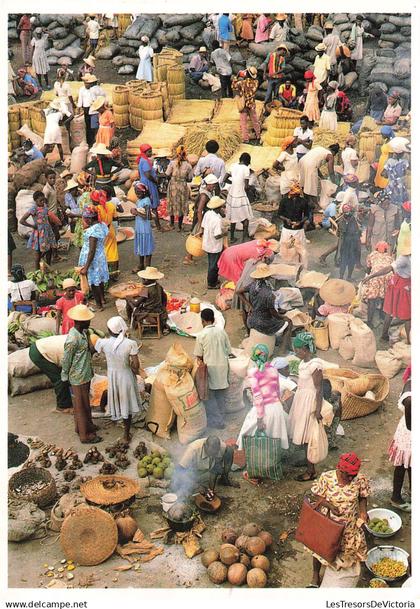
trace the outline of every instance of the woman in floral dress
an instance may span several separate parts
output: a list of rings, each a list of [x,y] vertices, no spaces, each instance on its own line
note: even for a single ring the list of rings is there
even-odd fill
[[[382,307],[387,285],[393,273],[390,273],[376,278],[362,285],[362,300],[368,302],[367,324],[372,327],[375,310],[376,310],[377,300],[381,300],[381,309]],[[366,266],[370,273],[374,273],[390,266],[394,260],[391,254],[389,245],[385,241],[381,241],[376,244],[375,250],[368,255],[366,259]]]
[[[388,184],[385,189],[384,193],[389,196],[393,203],[401,207],[404,202],[410,199],[406,183],[407,179],[406,177],[407,171],[410,165],[409,161],[403,157],[404,152],[394,152],[384,165],[384,170],[382,175],[388,179]]]
[[[47,263],[51,264],[52,249],[56,247],[56,241],[52,227],[50,223],[46,198],[42,191],[38,191],[33,194],[34,201],[34,205],[20,220],[20,224],[29,228],[33,229],[28,241],[27,247],[35,251],[35,263],[36,269],[40,268],[41,257],[45,256]],[[32,216],[33,224],[28,224],[27,219]],[[55,217],[51,219],[59,222],[58,218]]]
[[[80,275],[87,275],[88,282],[93,294],[98,310],[102,311],[105,303],[105,288],[104,284],[109,281],[109,274],[105,251],[105,240],[108,234],[108,227],[103,223],[98,221],[98,214],[96,208],[92,207],[85,207],[82,217],[84,230],[83,237],[83,245],[79,257]]]
[[[313,552],[313,574],[310,588],[327,587],[356,587],[360,572],[360,562],[366,560],[367,554],[367,547],[365,535],[362,527],[364,523],[368,522],[367,505],[367,498],[370,494],[370,487],[368,479],[364,475],[359,473],[361,462],[355,453],[351,452],[340,456],[336,470],[328,471],[320,475],[313,485],[311,491],[315,498],[321,501],[321,510],[325,515],[330,509],[330,519],[337,521],[346,522],[339,551],[333,563],[329,563]],[[320,570],[323,564],[327,567],[321,584]]]
[[[193,170],[191,165],[187,160],[187,153],[184,146],[178,146],[176,152],[176,158],[170,162],[166,171],[166,175],[170,178],[168,185],[167,195],[168,199],[167,211],[170,217],[170,228],[174,229],[175,216],[178,216],[178,232],[182,231],[183,220],[185,215],[188,215],[189,210],[190,192],[188,184],[193,178]]]

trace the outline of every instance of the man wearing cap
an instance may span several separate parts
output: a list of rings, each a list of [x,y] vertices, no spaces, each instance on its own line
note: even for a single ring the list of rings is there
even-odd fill
[[[159,313],[163,335],[169,334],[169,329],[167,325],[168,314],[166,309],[167,301],[167,297],[165,291],[157,281],[164,278],[164,274],[158,271],[156,267],[147,266],[146,269],[139,271],[137,274],[142,280],[143,285],[147,287],[147,296],[141,296],[134,298],[126,298],[127,305],[126,306],[127,317],[132,328],[134,323],[138,323],[148,317],[149,313]]]
[[[85,304],[79,304],[68,311],[68,317],[76,323],[70,330],[64,345],[64,354],[62,360],[61,381],[69,382],[72,388],[74,399],[75,430],[79,437],[82,444],[90,444],[99,442],[103,439],[96,435],[96,426],[93,424],[90,405],[90,383],[93,376],[92,361],[92,355],[94,348],[87,332],[94,315]]]
[[[267,89],[264,102],[266,104],[277,98],[280,84],[283,77],[283,71],[286,64],[285,56],[288,51],[286,44],[280,44],[275,51],[269,53],[263,63],[264,73],[264,78],[267,78]]]
[[[326,53],[330,60],[330,65],[331,73],[334,77],[336,75],[337,61],[337,51],[342,44],[339,36],[335,30],[332,22],[329,21],[325,23],[324,29],[326,34],[322,41],[326,48]]]
[[[234,94],[243,98],[243,109],[239,111],[240,117],[240,126],[243,143],[249,143],[248,122],[248,117],[251,121],[256,138],[256,141],[259,141],[261,132],[261,126],[260,126],[256,111],[256,104],[255,97],[259,86],[257,69],[253,66],[247,68],[244,78],[236,78],[233,80],[232,87]]]
[[[88,74],[94,74],[96,66],[96,58],[91,55],[86,58],[83,59],[83,63],[79,71],[78,75],[78,79],[83,81],[83,77],[87,75]]]
[[[79,186],[78,182],[71,178],[64,189],[64,201],[65,213],[69,219],[70,228],[72,233],[74,232],[76,222],[74,217],[81,217],[81,211],[77,199],[78,190]]]
[[[330,57],[326,53],[327,46],[322,42],[315,47],[315,51],[317,51],[317,56],[314,62],[314,73],[317,84],[321,85],[326,84],[328,79],[331,67],[330,61]]]
[[[208,71],[209,65],[207,59],[207,50],[205,46],[201,46],[198,51],[198,52],[192,55],[189,66],[189,75],[194,82],[198,82],[202,77],[204,73]]]
[[[219,148],[218,142],[214,140],[210,140],[206,142],[205,147],[207,154],[199,159],[194,169],[194,175],[206,177],[207,175],[212,174],[219,179],[223,178],[225,174],[225,163],[222,158],[217,155]]]
[[[231,57],[228,51],[221,47],[220,43],[216,39],[212,44],[212,52],[210,58],[211,62],[215,65],[217,74],[219,76],[221,87],[221,97],[223,98],[232,97],[233,95],[231,82],[232,74]]]
[[[99,127],[98,111],[92,112],[90,110],[93,101],[100,96],[106,96],[106,94],[101,87],[98,86],[96,76],[92,74],[87,74],[83,79],[84,85],[80,88],[79,93],[77,106],[84,114],[86,129],[86,137],[88,145],[92,146],[95,141],[96,133]]]
[[[219,197],[215,196],[210,199],[207,205],[208,210],[203,219],[201,225],[201,234],[203,235],[202,244],[203,249],[208,255],[208,262],[207,285],[208,289],[218,289],[220,284],[218,282],[218,263],[223,247],[223,238],[227,233],[223,226],[223,218],[225,215],[225,200]]]
[[[289,28],[287,24],[287,15],[283,13],[278,13],[275,18],[275,22],[271,29],[270,34],[270,40],[274,41],[278,43],[286,42],[288,36]]]
[[[87,50],[85,54],[87,56],[91,54],[95,56],[96,49],[98,44],[100,26],[97,20],[96,15],[92,15],[86,25],[86,34],[89,40],[89,45]]]
[[[64,292],[63,296],[56,301],[55,308],[57,312],[56,321],[56,334],[68,334],[69,330],[74,326],[74,320],[68,316],[68,311],[77,305],[85,303],[85,296],[82,291],[78,290],[76,282],[72,278],[68,278],[63,281],[62,288]]]

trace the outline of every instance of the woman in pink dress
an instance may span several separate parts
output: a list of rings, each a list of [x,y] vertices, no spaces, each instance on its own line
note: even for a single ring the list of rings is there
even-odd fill
[[[64,280],[63,283],[64,296],[58,299],[55,306],[56,306],[57,315],[56,320],[56,334],[68,334],[69,330],[75,325],[74,320],[68,316],[68,311],[75,306],[81,304],[85,304],[85,296],[77,287],[76,282],[70,278]]]
[[[269,14],[261,14],[257,20],[256,24],[255,43],[265,42],[269,41],[270,26],[272,22],[271,18],[270,18]]]
[[[218,262],[219,275],[230,281],[237,283],[240,278],[246,262],[250,259],[262,260],[265,256],[270,256],[274,251],[278,250],[276,241],[272,240],[268,241],[260,239],[231,246],[224,250]]]

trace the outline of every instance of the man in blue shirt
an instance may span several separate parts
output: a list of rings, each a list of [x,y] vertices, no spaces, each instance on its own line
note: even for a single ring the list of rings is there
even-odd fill
[[[23,142],[22,147],[25,153],[25,154],[28,158],[28,162],[39,159],[43,159],[45,157],[44,156],[40,150],[36,147],[30,139],[28,139]]]
[[[228,13],[223,13],[219,18],[218,24],[220,40],[222,44],[222,48],[228,51],[233,30],[233,27]]]
[[[324,213],[324,216],[321,222],[321,226],[324,228],[329,229],[331,226],[330,218],[335,218],[336,216],[337,210],[337,206],[335,201],[334,200],[329,203],[329,204],[324,210],[323,215]]]

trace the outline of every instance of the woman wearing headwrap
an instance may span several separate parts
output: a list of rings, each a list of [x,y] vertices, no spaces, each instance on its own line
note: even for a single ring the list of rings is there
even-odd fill
[[[239,449],[243,449],[242,440],[244,435],[253,436],[257,430],[264,431],[269,438],[280,439],[282,448],[286,451],[289,447],[287,427],[287,415],[284,411],[280,398],[280,384],[277,369],[268,362],[269,352],[268,347],[264,344],[258,344],[253,348],[251,359],[255,366],[249,369],[245,383],[250,387],[253,405],[243,423],[236,443]]]
[[[85,207],[82,213],[83,231],[83,243],[79,258],[80,274],[87,276],[88,282],[93,294],[98,310],[102,311],[105,304],[105,284],[109,279],[109,274],[105,251],[105,240],[108,234],[108,229],[106,225],[98,220],[97,208],[93,207]]]
[[[193,178],[193,169],[187,158],[187,153],[185,147],[181,145],[176,148],[176,158],[170,162],[165,174],[170,178],[168,185],[167,196],[167,211],[170,216],[170,228],[174,229],[175,217],[178,216],[178,231],[181,232],[183,223],[184,216],[189,213],[190,190],[188,184]]]
[[[116,280],[119,274],[118,268],[119,266],[119,255],[114,222],[117,218],[117,207],[109,198],[109,196],[105,190],[95,190],[90,194],[91,202],[95,207],[97,212],[99,221],[106,225],[108,229],[108,234],[105,241],[105,251],[109,272],[110,278]]]
[[[389,141],[389,145],[392,151],[390,156],[384,166],[382,176],[388,179],[388,183],[384,191],[399,208],[406,200],[410,200],[407,186],[407,172],[410,167],[410,162],[404,155],[410,151],[408,147],[408,139],[396,137]]]
[[[321,411],[323,396],[322,386],[323,380],[323,365],[322,360],[316,358],[316,349],[313,335],[307,332],[300,332],[292,341],[296,355],[300,360],[298,372],[298,384],[289,415],[290,436],[293,444],[300,446],[309,444],[311,425],[316,421],[322,421]],[[303,482],[315,479],[315,465],[307,460],[307,468],[305,473],[297,477],[296,480]]]
[[[338,82],[333,80],[328,83],[326,91],[324,97],[324,104],[320,119],[319,125],[319,129],[323,129],[333,131],[337,131],[337,117],[336,108],[338,93]]]
[[[386,196],[384,192],[380,192],[377,197],[375,195],[375,202],[370,207],[366,237],[366,246],[369,251],[375,250],[377,242],[385,242],[389,244],[391,252],[394,246],[397,232],[400,225],[400,216],[398,207],[392,201],[391,197]]]
[[[362,285],[361,297],[362,301],[367,301],[368,305],[367,324],[372,328],[375,312],[379,303],[382,308],[388,282],[392,276],[392,272],[372,280]],[[394,259],[390,252],[390,246],[384,241],[380,241],[375,244],[375,249],[367,256],[366,261],[367,273],[372,274],[390,266]]]
[[[360,574],[360,563],[366,560],[367,554],[367,547],[363,524],[368,522],[367,505],[367,499],[370,495],[370,484],[365,475],[360,473],[361,461],[355,453],[349,452],[340,456],[336,469],[322,473],[312,486],[311,491],[317,501],[321,501],[321,511],[325,515],[329,512],[329,517],[335,521],[344,522],[345,526],[337,556],[333,563],[329,563],[324,559],[313,553],[313,570],[312,581],[308,588],[331,587],[356,587]],[[322,579],[320,573],[323,564],[326,568],[325,573]]]
[[[322,86],[316,82],[316,78],[312,71],[308,70],[304,74],[306,96],[305,100],[305,104],[303,110],[303,114],[307,116],[309,121],[319,121],[320,117],[319,104],[319,91],[322,91]]]
[[[285,196],[289,191],[293,182],[299,181],[300,176],[299,171],[298,159],[295,150],[295,144],[296,138],[292,136],[284,138],[281,147],[281,152],[279,156],[273,164],[273,169],[280,173],[280,193]]]
[[[345,144],[345,148],[341,151],[341,157],[343,165],[343,176],[356,174],[359,162],[358,155],[355,149],[357,142],[356,138],[353,134],[349,134],[346,138]]]
[[[160,202],[158,187],[158,177],[151,158],[153,154],[152,148],[149,144],[145,143],[140,145],[140,153],[137,159],[138,169],[140,181],[148,188],[151,204],[151,208],[154,214],[156,228],[160,231],[164,230],[163,229],[160,224],[158,212],[158,209]]]
[[[66,80],[66,71],[63,67],[57,70],[57,79],[53,86],[55,94],[59,100],[65,106],[73,117],[75,113],[75,103],[73,98],[70,84]]]
[[[395,125],[398,121],[400,117],[402,112],[402,108],[400,104],[400,96],[397,92],[392,92],[388,99],[388,104],[383,116],[383,123],[386,125]]]
[[[51,36],[43,27],[37,27],[34,31],[34,37],[31,41],[31,45],[33,48],[32,65],[36,73],[39,84],[42,87],[41,77],[44,76],[46,89],[50,88],[48,79],[49,65],[46,51],[48,40]]]
[[[129,442],[131,438],[130,431],[132,416],[138,413],[142,407],[138,389],[137,376],[140,372],[140,364],[138,356],[139,348],[136,342],[127,338],[126,335],[128,328],[123,318],[116,316],[110,318],[107,322],[110,338],[98,339],[95,344],[95,351],[105,354],[107,365],[108,389],[107,397],[108,411],[113,421],[123,420],[124,428],[124,441]]]
[[[138,51],[140,61],[136,75],[136,79],[151,82],[153,81],[152,59],[154,55],[154,51],[150,44],[149,36],[141,36],[141,44]]]
[[[133,274],[143,270],[147,267],[151,266],[152,255],[154,251],[155,247],[151,223],[151,203],[147,187],[142,182],[134,182],[134,191],[137,197],[136,207],[131,208],[131,212],[135,218],[135,233],[134,252],[139,258],[139,264],[137,268],[132,269]]]
[[[394,132],[390,126],[383,126],[380,131],[383,139],[383,143],[380,149],[380,156],[378,162],[374,183],[377,188],[383,189],[387,186],[388,182],[387,178],[383,177],[382,173],[384,169],[385,164],[389,157],[392,151],[392,149],[389,144],[390,140],[394,137]]]
[[[219,275],[229,281],[233,281],[236,285],[241,277],[247,261],[253,260],[252,271],[257,263],[273,257],[273,252],[278,251],[279,243],[274,240],[270,240],[258,239],[230,246],[223,251],[218,261]]]

